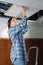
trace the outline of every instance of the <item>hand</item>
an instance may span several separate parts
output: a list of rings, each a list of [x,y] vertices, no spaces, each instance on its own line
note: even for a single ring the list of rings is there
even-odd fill
[[[23,5],[16,5],[17,8],[20,9],[24,17],[25,15],[26,17],[26,14],[22,6]]]
[[[15,6],[21,10],[23,9],[21,5],[17,5]]]

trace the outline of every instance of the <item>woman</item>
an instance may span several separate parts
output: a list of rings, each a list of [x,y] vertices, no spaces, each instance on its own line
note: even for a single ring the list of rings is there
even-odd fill
[[[27,24],[27,19],[26,14],[22,6],[18,5],[16,6],[19,10],[20,8],[20,12],[21,11],[23,16],[21,21],[18,25],[17,23],[17,19],[15,18],[10,18],[8,21],[8,28],[9,30],[8,31],[9,37],[12,43],[11,51],[10,56],[11,62],[15,65],[25,65],[25,63],[23,63],[28,61],[28,56],[27,56],[25,43],[23,35],[24,34],[27,32],[27,27],[28,29]]]

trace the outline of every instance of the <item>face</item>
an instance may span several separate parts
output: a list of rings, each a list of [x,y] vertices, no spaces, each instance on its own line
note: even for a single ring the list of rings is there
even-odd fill
[[[14,26],[18,23],[17,22],[16,18],[12,18],[10,26]]]

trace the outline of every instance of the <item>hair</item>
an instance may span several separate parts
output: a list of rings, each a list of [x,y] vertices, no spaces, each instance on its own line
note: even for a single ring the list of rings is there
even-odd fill
[[[13,17],[10,17],[8,21],[8,29],[10,29],[10,27],[11,21]],[[9,40],[12,45],[12,42],[9,36]]]
[[[10,24],[13,17],[10,17],[8,21],[8,29],[10,29]]]

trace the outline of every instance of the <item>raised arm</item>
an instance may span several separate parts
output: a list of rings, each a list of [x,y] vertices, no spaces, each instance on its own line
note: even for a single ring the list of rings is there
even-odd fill
[[[26,13],[24,10],[24,9],[21,5],[17,5],[17,9],[18,7],[22,13],[22,20],[21,21],[18,25],[18,28],[19,26],[22,30],[23,34],[25,34],[26,33],[28,28],[27,24],[27,20]]]

